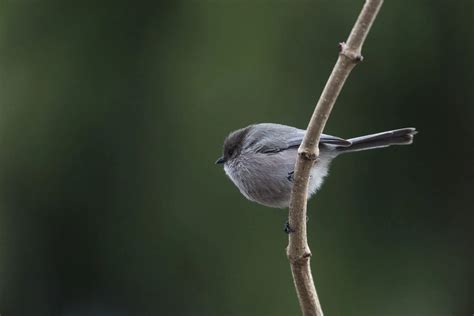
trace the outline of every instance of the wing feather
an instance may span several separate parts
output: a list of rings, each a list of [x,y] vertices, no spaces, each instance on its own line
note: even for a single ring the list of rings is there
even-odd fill
[[[298,129],[294,129],[287,131],[290,132],[284,135],[279,135],[282,137],[277,137],[273,138],[271,143],[267,142],[267,143],[261,145],[258,152],[265,153],[275,153],[292,148],[295,148],[300,146],[303,140],[306,131]],[[336,147],[349,147],[352,143],[349,141],[342,138],[325,134],[322,134],[320,140],[320,144],[332,145]]]

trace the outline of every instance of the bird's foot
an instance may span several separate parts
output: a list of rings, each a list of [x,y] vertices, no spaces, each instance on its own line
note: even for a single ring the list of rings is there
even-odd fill
[[[287,220],[285,223],[284,227],[284,231],[286,234],[290,234],[296,231],[289,225],[289,221]],[[306,222],[310,221],[309,220],[309,218],[307,215],[306,217]]]
[[[287,177],[288,181],[293,182],[294,178],[294,171],[290,171],[292,172],[289,172]]]
[[[287,220],[284,226],[284,231],[286,234],[290,234],[296,231],[292,229],[289,224],[289,221]]]

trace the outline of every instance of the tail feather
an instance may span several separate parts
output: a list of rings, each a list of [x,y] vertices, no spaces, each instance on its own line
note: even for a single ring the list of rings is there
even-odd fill
[[[410,145],[413,141],[413,137],[417,132],[415,128],[404,128],[400,129],[394,130],[358,137],[349,139],[347,140],[351,142],[351,145],[346,147],[339,147],[338,150],[339,152],[344,153],[367,150],[371,149],[387,147],[393,145]]]

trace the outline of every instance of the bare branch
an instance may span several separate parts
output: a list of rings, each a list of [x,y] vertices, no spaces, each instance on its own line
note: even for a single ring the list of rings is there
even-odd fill
[[[301,309],[305,316],[310,315],[322,316],[323,314],[311,273],[310,264],[311,253],[307,241],[306,215],[308,182],[311,169],[319,155],[318,146],[321,134],[325,126],[334,104],[350,72],[363,58],[361,54],[362,45],[384,0],[367,0],[352,30],[346,43],[340,45],[341,50],[337,61],[322,93],[309,123],[305,137],[298,151],[298,158],[295,166],[294,181],[289,210],[289,224],[293,232],[289,234],[289,242],[287,253],[291,266],[294,281]]]

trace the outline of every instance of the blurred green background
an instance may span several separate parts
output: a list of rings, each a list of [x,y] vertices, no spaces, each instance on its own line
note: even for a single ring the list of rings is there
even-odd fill
[[[282,230],[288,212],[268,208],[246,201],[214,161],[220,155],[223,138],[231,131],[255,122],[276,122],[304,128],[337,57],[338,42],[345,40],[364,1],[189,1],[163,2],[3,0],[0,5],[0,315],[24,315],[300,315],[285,249],[288,239]],[[414,145],[360,153],[338,159],[323,189],[309,204],[309,241],[313,253],[312,268],[325,315],[457,316],[474,314],[473,250],[474,116],[473,104],[474,1],[415,0],[410,2],[386,1],[363,50],[365,61],[353,71],[333,111],[325,132],[345,137],[409,126],[420,129]]]

